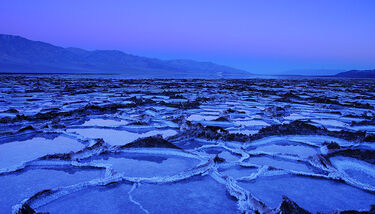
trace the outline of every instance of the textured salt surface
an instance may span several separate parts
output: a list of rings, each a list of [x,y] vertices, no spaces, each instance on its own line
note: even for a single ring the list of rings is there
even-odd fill
[[[36,210],[56,213],[277,213],[283,194],[310,212],[330,213],[336,210],[369,210],[371,204],[375,204],[375,175],[373,153],[375,149],[373,141],[375,91],[372,80],[290,80],[286,79],[220,80],[124,80],[116,78],[95,79],[95,75],[90,78],[57,76],[13,76],[3,75],[0,82],[0,209],[7,213],[17,213],[24,203]]]

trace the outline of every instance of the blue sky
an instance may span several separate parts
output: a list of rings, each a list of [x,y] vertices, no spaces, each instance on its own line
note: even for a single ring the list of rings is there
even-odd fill
[[[243,69],[253,73],[272,74],[298,69],[297,73],[306,74],[314,73],[313,69],[327,69],[328,73],[335,70],[362,69],[375,68],[375,0],[316,0],[312,1],[290,0],[214,0],[157,0],[139,0],[135,1],[119,0],[82,0],[78,1],[70,0],[59,1],[37,0],[30,1],[10,0],[1,0],[0,5],[0,33],[21,35],[30,39],[43,41],[66,47],[79,47],[91,50],[96,49],[117,49],[128,53],[165,59],[184,58],[205,61],[210,61]]]

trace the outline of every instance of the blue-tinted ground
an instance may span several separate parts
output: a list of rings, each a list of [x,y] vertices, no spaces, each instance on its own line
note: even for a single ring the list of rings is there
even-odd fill
[[[375,89],[373,80],[294,79],[206,80],[125,80],[118,78],[92,76],[87,78],[41,75],[2,75],[0,81],[0,213],[25,213],[34,211],[56,213],[254,213],[287,213],[300,208],[313,213],[352,210],[368,211],[375,202]]]

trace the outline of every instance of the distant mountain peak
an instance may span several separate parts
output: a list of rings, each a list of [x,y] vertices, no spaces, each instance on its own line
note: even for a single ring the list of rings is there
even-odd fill
[[[228,66],[218,65],[211,62],[200,62],[192,60],[185,60],[181,59],[173,60],[163,60],[132,55],[118,50],[98,50],[90,51],[74,47],[65,48],[53,45],[43,42],[29,40],[20,36],[0,34],[0,73],[7,73],[15,72],[22,73],[83,73],[118,73],[132,75],[143,75],[143,77],[192,78],[212,78],[231,77],[235,78],[250,77],[251,73],[238,69],[232,68]]]
[[[334,76],[340,77],[351,78],[375,78],[375,69],[371,69],[373,70],[352,70],[344,72],[339,73]]]
[[[3,34],[0,34],[0,38],[2,39],[6,39],[19,38],[24,38],[16,35]]]

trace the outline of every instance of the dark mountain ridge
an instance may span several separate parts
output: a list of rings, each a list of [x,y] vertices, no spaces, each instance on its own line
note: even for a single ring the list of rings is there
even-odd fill
[[[375,69],[371,70],[352,70],[344,72],[339,73],[334,76],[338,77],[353,78],[375,78]]]
[[[0,34],[0,72],[3,73],[95,73],[116,73],[132,75],[140,75],[154,77],[199,77],[206,78],[235,77],[239,78],[244,77],[251,77],[250,73],[242,70],[216,64],[209,62],[201,62],[190,60],[163,60],[132,55],[116,50],[99,50],[89,51],[78,48],[64,48],[47,43],[38,41],[34,41],[18,36]]]

